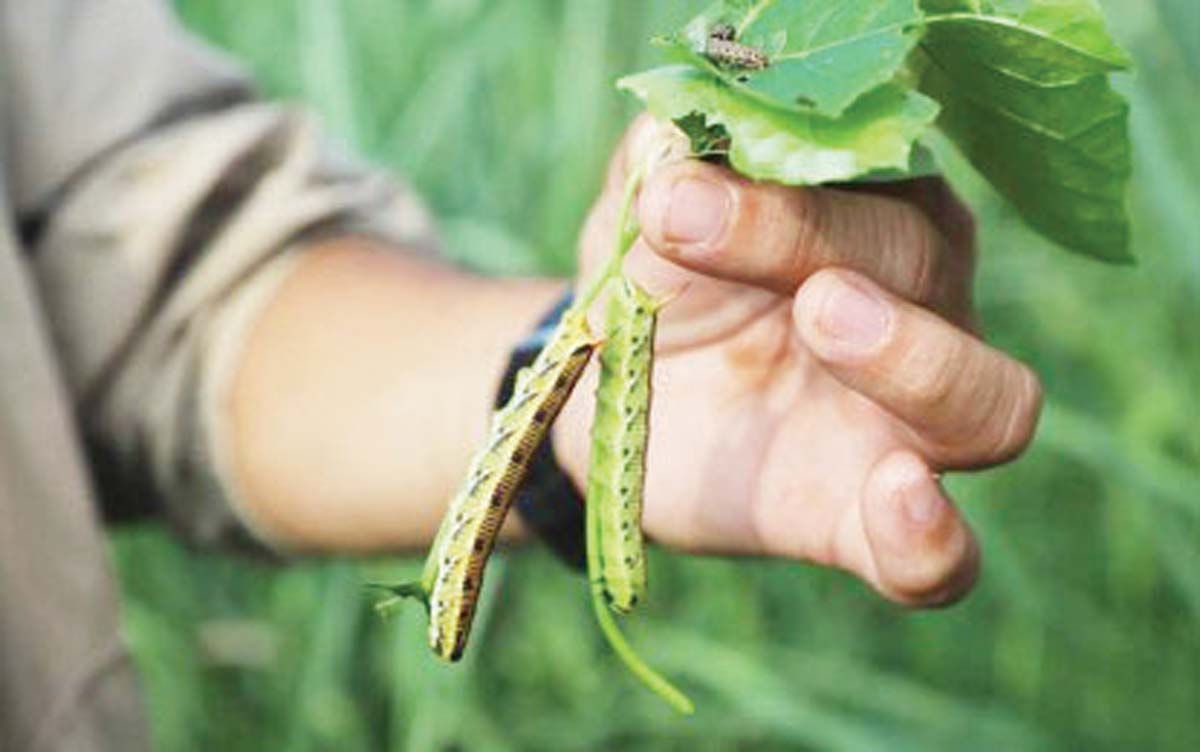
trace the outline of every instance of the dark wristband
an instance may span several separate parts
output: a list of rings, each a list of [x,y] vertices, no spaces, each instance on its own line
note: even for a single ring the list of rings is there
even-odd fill
[[[584,499],[557,462],[551,441],[547,438],[534,453],[524,483],[518,492],[514,505],[522,520],[561,559],[573,568],[583,571],[586,567]],[[573,294],[569,290],[540,321],[534,330],[514,348],[495,400],[496,408],[503,406],[511,397],[518,371],[532,363],[544,347],[563,314],[573,302]]]

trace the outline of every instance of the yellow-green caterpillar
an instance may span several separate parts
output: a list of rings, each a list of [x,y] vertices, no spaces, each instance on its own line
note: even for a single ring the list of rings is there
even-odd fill
[[[429,614],[429,645],[444,660],[455,661],[461,657],[468,638],[487,562],[501,525],[532,458],[583,371],[597,344],[582,311],[567,311],[548,342],[532,364],[518,373],[512,397],[493,417],[487,442],[474,458],[463,485],[450,504],[427,559],[421,582],[389,587],[397,596],[416,597],[426,604]]]
[[[597,392],[586,503],[599,515],[598,537],[600,562],[599,583],[610,606],[621,613],[629,613],[646,592],[645,546],[641,527],[653,341],[657,311],[661,303],[629,279],[623,277],[611,284],[606,317],[606,339],[601,352],[601,374]]]
[[[657,309],[663,305],[625,277],[610,284],[611,295],[606,317],[607,340],[601,355],[602,366],[593,428],[586,511],[587,561],[593,611],[606,638],[626,666],[647,686],[682,713],[690,714],[694,707],[688,697],[640,659],[622,635],[611,611],[628,612],[645,591],[645,560],[641,526],[641,514],[654,327]]]

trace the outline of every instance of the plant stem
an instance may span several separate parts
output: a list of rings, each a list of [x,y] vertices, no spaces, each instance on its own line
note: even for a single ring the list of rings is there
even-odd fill
[[[640,168],[630,173],[623,187],[622,199],[617,218],[617,233],[608,259],[602,270],[588,285],[571,308],[575,311],[586,311],[593,303],[610,280],[620,275],[624,258],[635,242],[640,232],[640,227],[631,210],[645,172]]]
[[[655,671],[638,656],[623,636],[605,600],[600,575],[599,529],[600,521],[598,504],[587,504],[586,517],[586,539],[589,586],[594,613],[609,644],[629,670],[646,686],[682,714],[691,715],[694,711],[694,705],[690,699],[666,679]]]

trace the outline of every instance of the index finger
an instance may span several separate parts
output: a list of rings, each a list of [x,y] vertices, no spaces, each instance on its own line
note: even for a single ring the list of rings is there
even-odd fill
[[[752,182],[718,166],[689,159],[662,166],[651,175],[643,186],[638,209],[644,239],[660,256],[698,272],[790,294],[815,272],[827,266],[847,267],[868,276],[900,296],[919,303],[934,304],[953,297],[949,288],[960,282],[947,277],[946,242],[924,213],[907,201],[871,193],[814,187],[799,188]]]

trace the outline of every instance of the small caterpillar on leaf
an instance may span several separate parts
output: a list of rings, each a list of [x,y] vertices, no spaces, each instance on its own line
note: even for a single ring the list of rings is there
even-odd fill
[[[588,510],[599,516],[600,585],[611,608],[627,614],[646,593],[645,547],[641,527],[653,341],[657,310],[662,304],[629,279],[623,278],[610,285],[610,296],[606,316],[606,340],[601,352],[601,375],[597,390],[587,494]]]
[[[450,504],[427,559],[421,582],[387,587],[398,597],[416,597],[424,602],[429,613],[429,645],[444,660],[455,661],[461,657],[468,638],[484,576],[484,570],[502,524],[536,450],[576,384],[597,344],[582,311],[568,311],[535,361],[518,373],[512,397],[493,417],[487,442],[474,458],[463,485]]]
[[[704,55],[717,64],[736,70],[763,70],[771,64],[767,54],[756,48],[738,43],[735,38],[736,34],[735,28],[727,24],[719,24],[710,31],[705,43]]]

